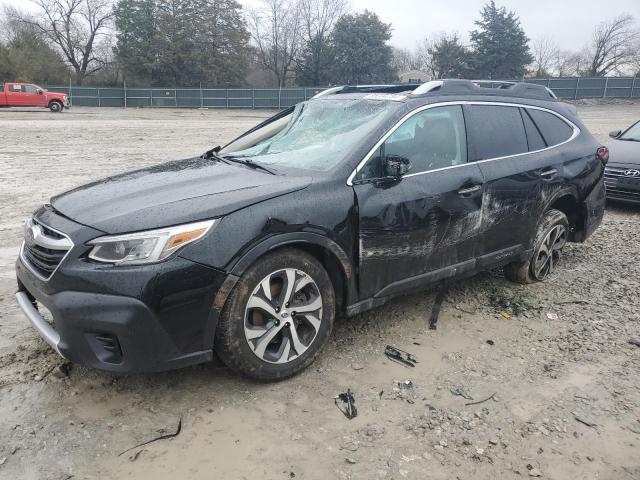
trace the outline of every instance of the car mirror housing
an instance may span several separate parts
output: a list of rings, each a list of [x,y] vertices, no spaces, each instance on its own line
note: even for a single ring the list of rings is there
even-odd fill
[[[387,155],[381,159],[383,164],[384,174],[388,177],[398,179],[408,173],[411,168],[411,163],[408,158],[397,155]]]
[[[620,131],[622,130],[615,130],[608,133],[611,138],[615,138],[619,137],[622,132]]]

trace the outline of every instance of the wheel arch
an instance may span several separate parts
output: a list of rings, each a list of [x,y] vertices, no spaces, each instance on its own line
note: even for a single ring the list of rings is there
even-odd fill
[[[273,236],[261,242],[242,255],[227,271],[235,277],[240,277],[248,267],[266,254],[285,248],[297,248],[308,253],[318,260],[327,271],[334,287],[336,298],[336,314],[345,313],[346,307],[356,301],[356,288],[353,264],[343,249],[335,242],[321,235],[307,232],[297,232]]]
[[[569,223],[570,236],[570,240],[573,240],[576,234],[584,229],[584,213],[579,201],[577,193],[573,189],[567,188],[556,193],[551,199],[544,210],[545,212],[551,209],[554,209],[560,211],[566,215]]]

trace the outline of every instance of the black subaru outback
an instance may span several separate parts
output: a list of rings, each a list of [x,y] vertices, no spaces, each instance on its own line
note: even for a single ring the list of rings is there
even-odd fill
[[[18,302],[37,330],[61,355],[74,362],[114,372],[159,371],[212,360],[214,352],[233,369],[256,379],[282,379],[308,366],[327,342],[336,315],[351,316],[380,305],[397,295],[440,281],[504,265],[507,278],[524,283],[542,280],[556,269],[565,242],[583,242],[601,223],[605,200],[603,173],[608,154],[580,122],[573,107],[558,101],[548,88],[521,83],[490,89],[469,81],[447,80],[416,86],[338,87],[271,117],[222,148],[217,147],[196,158],[167,163],[107,178],[54,197],[26,221],[24,242],[17,262]]]

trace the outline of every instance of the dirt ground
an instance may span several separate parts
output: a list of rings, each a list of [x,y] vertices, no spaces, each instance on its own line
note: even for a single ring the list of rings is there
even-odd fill
[[[13,265],[21,239],[21,221],[54,193],[123,170],[199,154],[208,147],[223,142],[268,115],[261,111],[74,109],[59,115],[44,110],[0,112],[0,479],[43,480],[124,478],[183,479],[219,478],[238,479],[477,479],[542,477],[552,479],[640,479],[640,349],[628,340],[640,338],[640,209],[610,204],[601,228],[584,244],[568,244],[561,268],[544,283],[523,287],[509,284],[495,272],[459,282],[448,292],[436,331],[426,330],[434,293],[422,293],[398,299],[381,308],[337,323],[331,342],[314,365],[293,379],[265,385],[235,376],[218,362],[168,373],[119,377],[75,366],[59,369],[64,362],[40,339],[16,306]],[[578,105],[583,120],[603,142],[609,130],[621,128],[640,118],[640,104]],[[419,362],[414,369],[391,362],[382,354],[387,343],[412,352]],[[359,414],[350,421],[334,406],[334,395],[352,389]],[[135,447],[156,437],[174,433],[181,426],[179,435]]]

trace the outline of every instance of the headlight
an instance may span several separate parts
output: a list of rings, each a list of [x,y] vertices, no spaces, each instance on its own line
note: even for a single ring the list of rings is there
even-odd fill
[[[211,228],[216,220],[210,220],[190,224],[121,235],[99,237],[87,243],[94,246],[89,254],[89,258],[96,261],[121,265],[144,264],[157,262],[167,258],[182,247],[203,237]]]

